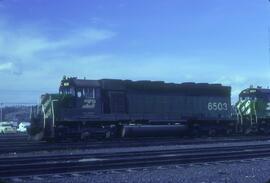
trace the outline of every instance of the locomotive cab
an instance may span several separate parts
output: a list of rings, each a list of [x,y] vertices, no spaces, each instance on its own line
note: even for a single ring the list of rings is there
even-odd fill
[[[78,121],[78,120],[84,124],[88,123],[92,124],[96,122],[98,117],[102,111],[101,106],[100,87],[99,83],[95,80],[79,80],[76,78],[68,78],[64,77],[61,83],[59,90],[59,95],[68,95],[73,99],[68,102],[73,103],[69,107],[63,106],[66,101],[62,101],[62,105],[60,113],[60,121],[64,121],[66,122],[70,121],[70,123]],[[78,124],[77,122],[73,124]]]

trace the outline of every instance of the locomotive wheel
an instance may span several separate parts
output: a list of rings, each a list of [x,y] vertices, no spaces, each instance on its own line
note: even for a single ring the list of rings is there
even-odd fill
[[[212,137],[216,136],[217,133],[215,129],[210,129],[208,132],[208,136]]]
[[[193,130],[192,128],[191,136],[194,137],[200,137],[201,135],[199,129],[195,128]]]
[[[111,132],[109,131],[107,131],[105,135],[105,138],[108,139],[111,137]]]
[[[226,135],[229,136],[233,134],[233,130],[231,129],[227,129],[226,131]]]
[[[90,135],[90,133],[86,131],[87,132],[82,132],[80,138],[81,140],[85,140],[89,139]]]

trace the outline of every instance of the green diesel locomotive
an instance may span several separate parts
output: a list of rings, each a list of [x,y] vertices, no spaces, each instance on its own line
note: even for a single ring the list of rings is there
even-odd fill
[[[239,95],[239,99],[236,104],[235,107],[236,107],[237,121],[236,128],[239,133],[250,134],[269,134],[270,132],[270,89],[264,89],[259,87],[257,88],[250,87],[250,88],[243,90]]]

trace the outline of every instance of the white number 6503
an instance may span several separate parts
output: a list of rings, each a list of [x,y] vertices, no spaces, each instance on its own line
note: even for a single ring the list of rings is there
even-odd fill
[[[215,111],[223,111],[223,110],[227,111],[228,109],[228,107],[227,103],[215,102],[209,102],[208,105],[208,110],[210,111],[214,110]]]

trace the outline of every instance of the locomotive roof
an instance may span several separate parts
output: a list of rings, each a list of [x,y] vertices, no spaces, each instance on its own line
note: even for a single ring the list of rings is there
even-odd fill
[[[270,96],[270,89],[260,88],[248,88],[244,90],[239,94],[240,98],[242,96]]]
[[[94,87],[99,87],[106,90],[129,90],[127,89],[134,90],[150,90],[157,91],[155,90],[164,91],[173,91],[177,92],[182,91],[192,94],[196,88],[196,93],[204,93],[208,94],[210,93],[214,95],[230,95],[231,87],[218,84],[199,83],[189,82],[177,84],[175,83],[166,83],[162,81],[151,81],[147,80],[135,81],[128,80],[110,79],[91,80],[72,78],[68,78],[66,79],[64,78],[61,83],[61,87],[68,85],[66,84],[71,85],[75,87],[81,88]]]
[[[74,85],[78,87],[100,87],[100,84],[98,80],[90,80],[78,79],[74,79],[73,82]]]
[[[156,81],[144,80],[134,81],[130,80],[110,79],[91,80],[72,78],[67,78],[69,79],[62,80],[62,85],[66,82],[77,87],[105,87],[109,85],[112,87],[116,85],[133,86],[141,86],[145,87],[150,86],[157,86],[161,87],[162,86],[167,87],[165,86],[176,87],[212,87],[216,88],[223,87],[230,87],[228,86],[223,86],[222,84],[218,84],[200,83],[189,82],[177,83],[166,83],[163,81]]]

